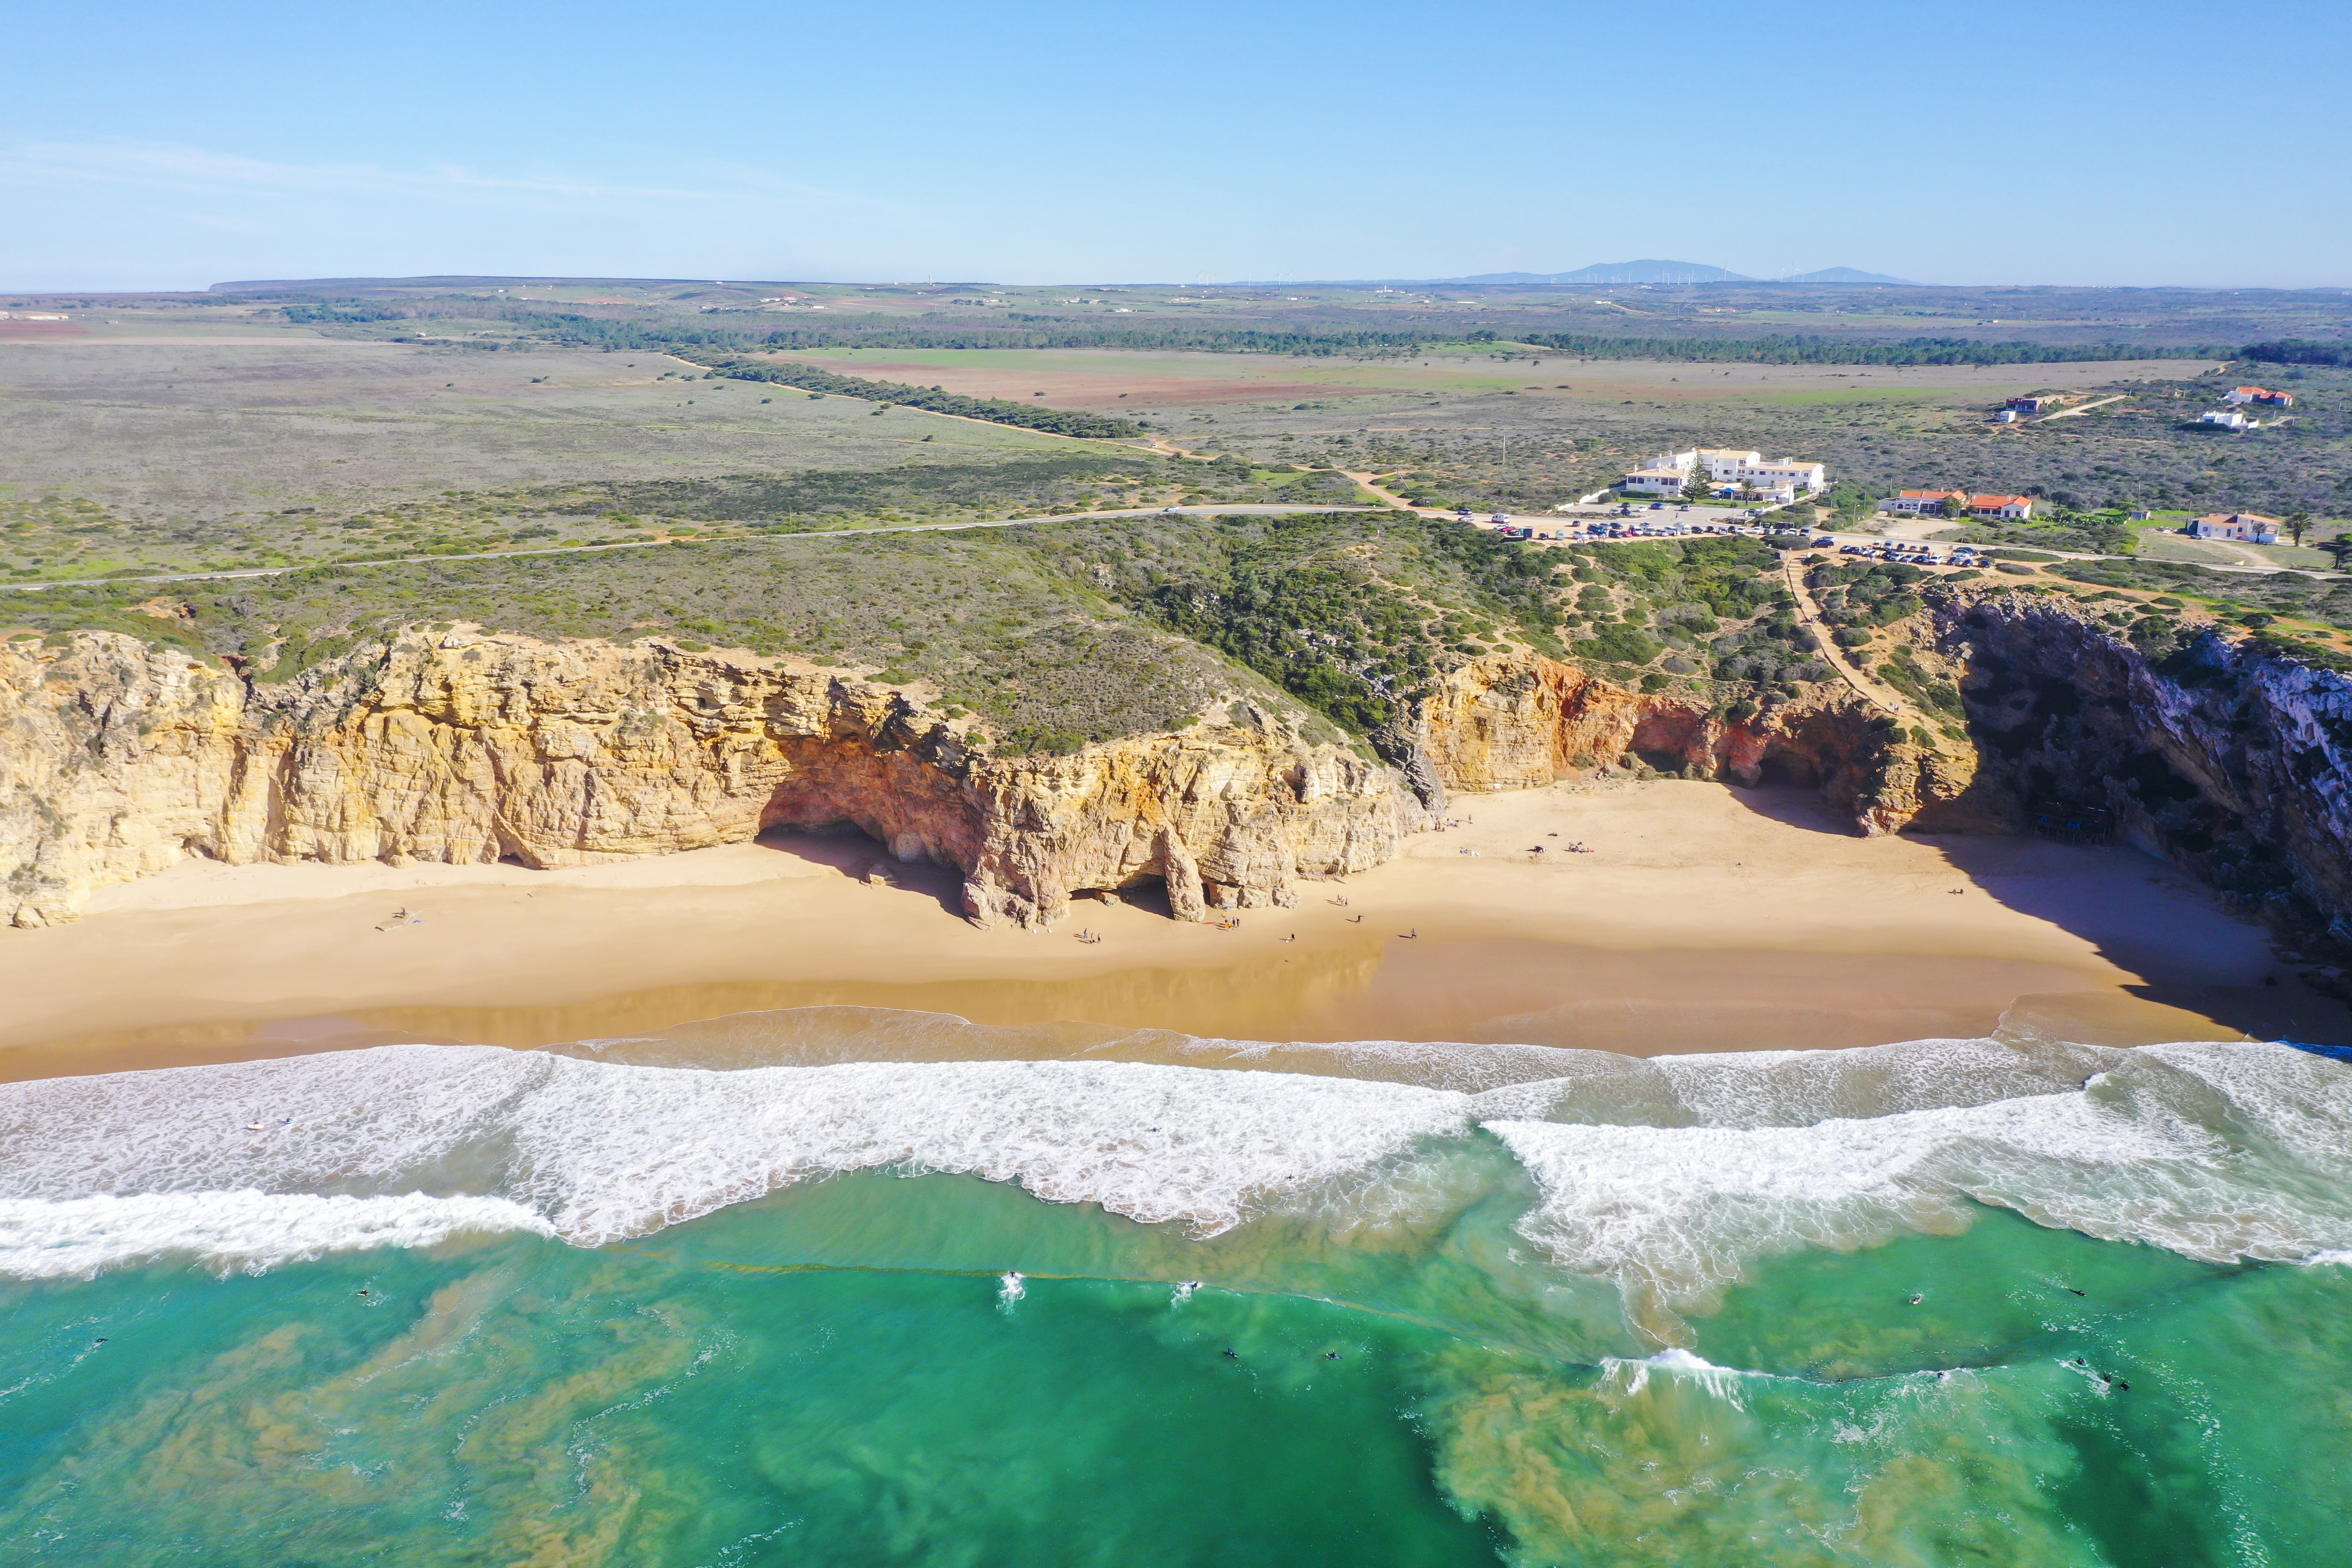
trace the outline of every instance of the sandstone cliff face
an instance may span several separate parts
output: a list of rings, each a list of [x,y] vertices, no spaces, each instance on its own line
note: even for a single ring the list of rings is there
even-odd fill
[[[1957,593],[1931,604],[1931,636],[1960,679],[1982,760],[1976,803],[1985,815],[2013,824],[2040,805],[2093,806],[2111,812],[2121,836],[2180,866],[2282,928],[2352,942],[2352,684],[2342,676],[2263,656],[2250,645],[2212,631],[2158,662],[2074,602],[2052,595]]]
[[[966,910],[976,921],[1041,924],[1061,913],[1073,892],[1165,879],[1175,913],[1296,901],[1297,880],[1357,872],[1389,858],[1423,816],[1385,769],[1339,748],[1307,743],[1277,716],[1244,700],[1183,734],[1132,738],[1064,758],[994,758],[975,752],[955,727],[895,689],[805,667],[656,646],[551,645],[517,637],[413,635],[282,684],[251,683],[233,672],[111,634],[80,634],[62,649],[18,641],[0,650],[0,918],[32,926],[74,918],[96,887],[160,870],[193,854],[227,861],[516,861],[541,867],[667,852],[747,839],[767,826],[856,825],[905,860],[929,858],[964,875]]]
[[[95,888],[163,869],[193,854],[227,861],[516,861],[542,868],[743,841],[769,826],[856,826],[905,860],[929,859],[960,872],[971,918],[1035,926],[1055,919],[1074,893],[1164,879],[1175,915],[1296,902],[1299,881],[1360,871],[1391,858],[1451,790],[1507,791],[1633,763],[1684,776],[1812,784],[1864,835],[1917,827],[2015,832],[2042,805],[2108,808],[2126,835],[2289,929],[2352,942],[2352,682],[2261,656],[2215,635],[2159,665],[2073,603],[2053,595],[1943,590],[1899,634],[1916,669],[1959,688],[1969,713],[1968,742],[1890,717],[1833,685],[1747,713],[1626,689],[1538,655],[1499,655],[1467,665],[1381,744],[1403,773],[1302,738],[1280,715],[1240,699],[1185,733],[1129,738],[1060,758],[991,758],[906,692],[802,665],[644,645],[551,645],[515,636],[414,636],[276,685],[107,633],[0,647],[0,920],[32,926],[74,918]]]
[[[1774,703],[1740,719],[1674,692],[1639,693],[1538,654],[1485,658],[1459,670],[1422,710],[1416,739],[1447,787],[1474,792],[1538,787],[1559,778],[1639,763],[1658,772],[1741,783],[1780,782],[1814,785],[1865,835],[1896,831],[1926,811],[1948,808],[1965,795],[1974,777],[1965,748],[1923,746],[1850,692],[1826,686],[1811,697]]]

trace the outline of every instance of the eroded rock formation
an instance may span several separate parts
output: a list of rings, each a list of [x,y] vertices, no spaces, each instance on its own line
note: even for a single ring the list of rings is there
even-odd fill
[[[1940,587],[1919,615],[1890,630],[1913,677],[1942,691],[1947,712],[1892,714],[1830,682],[1801,697],[1710,707],[1684,692],[1637,692],[1538,655],[1496,655],[1456,670],[1415,715],[1374,737],[1396,769],[1305,738],[1296,710],[1236,696],[1183,733],[1131,737],[1058,757],[993,757],[908,692],[807,666],[645,643],[555,645],[511,636],[415,634],[278,684],[107,633],[0,648],[0,919],[28,926],[73,918],[94,889],[203,856],[225,861],[516,861],[541,867],[668,852],[747,839],[767,827],[855,825],[904,860],[928,859],[958,871],[972,919],[1043,925],[1080,892],[1164,879],[1175,915],[1296,902],[1299,881],[1360,871],[1389,858],[1454,791],[1517,790],[1611,768],[1815,786],[1865,835],[1905,828],[2015,832],[2046,805],[2106,810],[2126,837],[2185,868],[2289,930],[2352,938],[2352,683],[2209,633],[2159,661],[2069,597]]]
[[[1308,743],[1283,713],[1240,698],[1182,734],[1137,737],[1061,757],[995,758],[975,751],[959,727],[892,689],[803,666],[641,643],[627,647],[415,633],[283,683],[250,682],[235,672],[112,634],[79,634],[60,648],[18,640],[0,650],[0,916],[20,926],[72,919],[96,887],[161,870],[194,854],[228,862],[516,861],[541,867],[656,854],[748,839],[767,826],[856,825],[907,861],[927,858],[961,872],[971,917],[1034,926],[1054,919],[1075,891],[1166,879],[1174,912],[1295,902],[1297,881],[1360,870],[1390,858],[1422,813],[1385,768],[1338,747]]]
[[[1448,787],[1473,792],[1538,787],[1561,778],[1636,763],[1666,773],[1741,783],[1783,782],[1815,786],[1865,835],[1896,831],[1926,812],[1950,812],[1970,787],[1974,768],[1965,747],[1924,743],[1853,693],[1826,684],[1809,696],[1747,709],[1711,707],[1683,692],[1636,692],[1541,655],[1520,654],[1485,658],[1460,670],[1423,706],[1415,739]]]
[[[2210,627],[2159,660],[2134,645],[2125,631],[2070,598],[2043,594],[1974,594],[1962,590],[1936,598],[1913,635],[1959,679],[1981,762],[1970,801],[1981,815],[2011,825],[2047,806],[2094,808],[2109,814],[2120,837],[2181,867],[2282,929],[2352,942],[2352,683],[2340,675],[2264,655],[2252,639]]]

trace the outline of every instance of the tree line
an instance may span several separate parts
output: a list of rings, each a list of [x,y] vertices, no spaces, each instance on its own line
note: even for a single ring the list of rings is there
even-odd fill
[[[1797,335],[1778,335],[1756,339],[1622,338],[1575,333],[1529,333],[1518,341],[1570,354],[1601,359],[1654,359],[1709,363],[1823,363],[1882,365],[1993,365],[2119,360],[2229,358],[2232,352],[2228,346],[2160,347],[2125,343],[2041,344],[2020,342],[1992,342],[1967,339],[1918,337],[1894,342],[1868,342]]]
[[[690,363],[702,363],[720,377],[793,386],[813,394],[845,395],[1071,437],[1116,439],[1140,435],[1140,427],[1131,422],[1088,414],[948,393],[937,386],[927,387],[842,375],[809,365],[761,363],[679,353]]]
[[[2236,356],[2246,361],[2293,364],[2352,365],[2352,343],[2338,342],[2331,343],[2302,339],[2288,339],[2247,345]]]
[[[765,329],[723,324],[667,324],[536,309],[526,303],[464,298],[375,306],[320,300],[284,306],[289,320],[315,323],[370,321],[449,315],[500,320],[552,343],[616,352],[667,352],[679,348],[784,351],[866,347],[924,350],[1099,348],[1310,356],[1396,356],[1460,346],[1463,333],[1423,331],[1300,331],[1118,325],[1014,313],[1002,321],[919,327],[890,316],[849,317],[823,324]],[[2119,360],[2212,359],[2324,364],[2352,363],[2352,345],[2287,340],[2247,345],[2153,346],[2126,342],[2040,343],[1931,336],[1877,342],[1791,333],[1761,337],[1621,337],[1573,332],[1530,332],[1511,339],[1484,329],[1468,334],[1468,342],[1522,345],[1577,357],[1690,362],[1881,365],[2005,365]]]

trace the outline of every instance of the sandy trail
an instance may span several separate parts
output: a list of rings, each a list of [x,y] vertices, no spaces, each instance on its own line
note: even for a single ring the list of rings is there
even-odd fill
[[[954,912],[955,878],[932,868],[893,868],[896,887],[861,879],[885,858],[863,837],[793,837],[628,863],[539,873],[516,867],[225,867],[202,861],[101,893],[92,916],[69,927],[0,932],[0,1078],[227,1059],[403,1037],[529,1045],[639,1030],[746,1009],[836,1003],[932,1009],[1003,1024],[1073,1018],[1234,1037],[1528,1040],[1639,1052],[1849,1045],[1986,1031],[2020,1005],[2073,1037],[2117,1042],[2341,1031],[2345,1014],[2281,975],[2259,928],[2226,918],[2179,876],[2130,849],[2074,849],[2025,838],[1849,837],[1807,792],[1663,781],[1560,787],[1457,801],[1453,829],[1412,839],[1404,858],[1342,884],[1308,884],[1297,910],[1247,910],[1238,931],[1169,921],[1145,898],[1079,904],[1054,931],[976,931]]]

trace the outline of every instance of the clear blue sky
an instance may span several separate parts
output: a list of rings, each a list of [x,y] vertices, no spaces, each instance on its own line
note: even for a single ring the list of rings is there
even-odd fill
[[[169,5],[104,1],[16,26],[0,114],[0,288],[197,287],[222,279],[433,272],[1057,282],[1448,276],[1660,256],[1766,276],[1842,264],[1930,281],[2282,286],[2352,284],[2352,131],[2341,103],[2352,16],[2346,0],[2280,0],[2252,7],[2146,0],[1958,5],[1940,0],[1419,5],[1212,1],[1190,5],[706,4]]]

